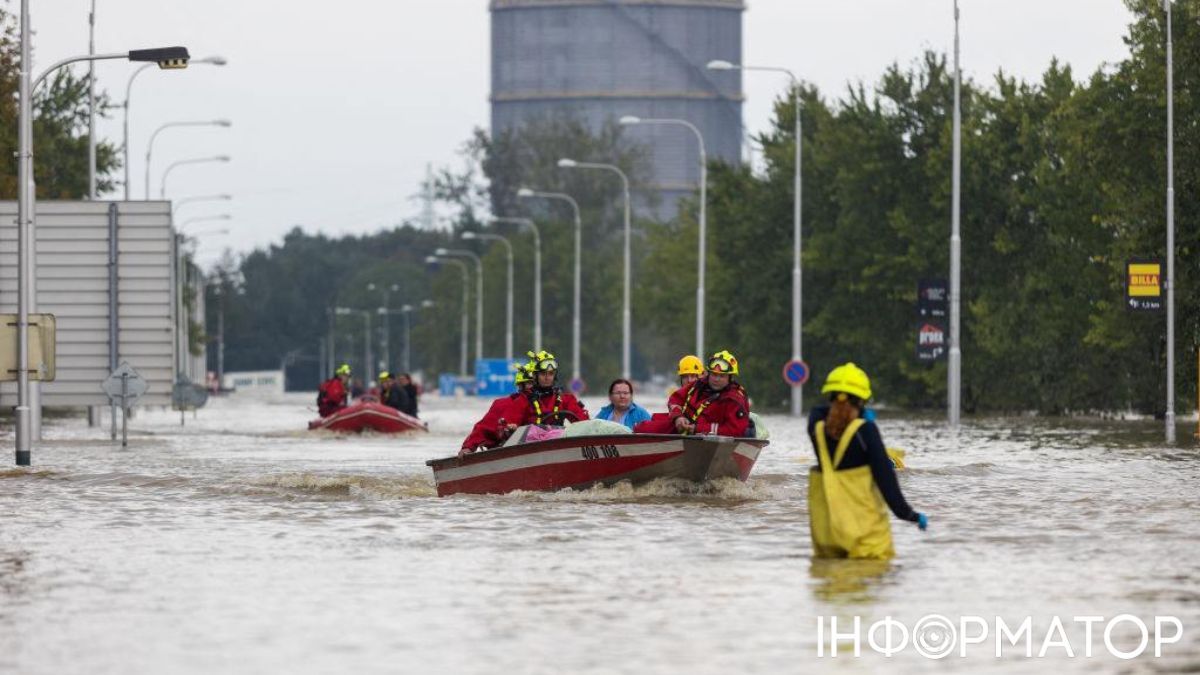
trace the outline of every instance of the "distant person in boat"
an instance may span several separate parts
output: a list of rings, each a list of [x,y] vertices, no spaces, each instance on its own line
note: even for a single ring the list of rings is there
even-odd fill
[[[380,402],[401,412],[412,415],[409,411],[414,409],[409,399],[408,392],[387,370],[379,374],[380,388]]]
[[[894,467],[889,459],[878,428],[875,423],[864,418],[865,405],[872,395],[868,375],[853,363],[847,363],[831,371],[821,391],[829,396],[829,403],[813,407],[808,422],[808,432],[817,456],[818,465],[810,470],[808,495],[810,518],[810,530],[815,558],[844,558],[889,559],[895,555],[886,505],[900,519],[915,523],[922,530],[927,529],[928,517],[910,507],[902,494]]]
[[[717,434],[722,436],[743,437],[750,436],[750,404],[744,389],[733,378],[739,374],[738,360],[729,351],[720,351],[709,359],[706,375],[695,381],[685,389],[680,406],[664,416],[656,416],[652,419],[636,426],[635,432],[642,433],[697,435]]]
[[[511,411],[519,411],[525,404],[525,397],[533,385],[534,378],[531,364],[528,363],[517,367],[514,380],[517,391],[513,394],[495,399],[481,420],[475,424],[471,432],[461,446],[459,456],[480,450],[500,446],[517,427],[516,423],[511,423],[505,418]]]
[[[356,399],[368,393],[361,378],[354,377],[351,381],[349,389],[350,395],[351,398]]]
[[[668,414],[673,415],[681,411],[683,406],[686,402],[686,395],[689,387],[697,381],[704,373],[704,365],[700,358],[694,355],[687,355],[679,360],[677,371],[680,386],[668,398]]]
[[[597,419],[607,420],[622,424],[632,430],[636,424],[651,419],[650,413],[633,401],[633,386],[631,382],[625,379],[617,379],[610,384],[609,391],[610,404],[602,408],[597,414]]]
[[[589,414],[575,395],[569,392],[564,392],[558,384],[558,364],[554,355],[543,350],[536,352],[527,352],[534,375],[533,386],[526,395],[526,404],[516,417],[509,420],[520,426],[532,424],[545,425],[563,425],[564,421],[574,422],[589,419]]]
[[[413,383],[410,373],[401,373],[397,379],[397,385],[403,387],[408,396],[409,403],[411,411],[407,410],[402,411],[415,417],[418,417],[418,404],[419,390],[416,384]]]
[[[348,391],[347,384],[350,378],[351,372],[349,365],[343,363],[335,371],[334,376],[319,385],[317,401],[319,415],[325,418],[347,404]]]

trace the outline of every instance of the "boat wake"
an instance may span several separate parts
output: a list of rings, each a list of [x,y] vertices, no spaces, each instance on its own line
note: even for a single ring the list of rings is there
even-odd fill
[[[436,496],[435,486],[428,479],[415,477],[384,478],[350,474],[332,475],[303,472],[266,476],[252,481],[251,487],[258,491],[293,497],[308,497],[322,499],[375,499],[384,500],[431,497]]]
[[[611,486],[597,484],[590,488],[581,490],[565,489],[554,492],[515,491],[498,497],[543,501],[596,502],[670,502],[674,501],[728,503],[771,501],[783,498],[782,488],[773,482],[754,480],[743,482],[735,478],[727,477],[701,482],[675,478],[659,478],[636,486],[625,480]]]

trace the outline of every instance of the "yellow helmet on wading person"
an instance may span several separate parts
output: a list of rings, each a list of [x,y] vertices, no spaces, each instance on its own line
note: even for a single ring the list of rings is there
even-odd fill
[[[542,350],[537,352],[527,352],[527,356],[531,359],[530,364],[534,373],[550,370],[557,371],[558,365],[555,356],[547,351]]]
[[[692,375],[701,376],[704,372],[704,366],[700,358],[694,355],[687,355],[680,359],[678,363],[677,375],[681,376],[686,375]]]
[[[853,362],[849,362],[831,370],[821,390],[821,394],[838,393],[845,393],[856,397],[865,402],[871,398],[872,394],[870,381],[866,373]]]
[[[738,359],[727,350],[723,350],[712,355],[709,360],[708,367],[708,372],[729,375],[739,375]]]

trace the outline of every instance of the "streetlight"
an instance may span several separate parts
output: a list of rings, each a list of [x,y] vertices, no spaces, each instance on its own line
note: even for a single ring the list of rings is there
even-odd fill
[[[1167,293],[1167,394],[1165,418],[1167,443],[1174,444],[1176,439],[1175,424],[1175,413],[1174,350],[1175,346],[1174,323],[1174,293],[1175,277],[1174,272],[1175,250],[1174,237],[1175,231],[1174,184],[1173,167],[1174,161],[1173,64],[1172,13],[1173,0],[1162,0],[1166,15],[1167,99],[1167,265],[1165,285]]]
[[[452,258],[440,258],[434,254],[425,258],[427,264],[449,263],[460,267],[463,275],[462,325],[460,368],[460,373],[465,377],[467,373],[468,333],[469,329],[468,306],[469,284],[469,273],[466,263],[460,260]]]
[[[36,310],[35,292],[36,266],[33,255],[36,212],[35,203],[36,195],[33,169],[32,92],[51,72],[67,64],[82,61],[122,59],[138,62],[157,62],[161,68],[185,68],[190,57],[185,47],[174,47],[107,54],[91,54],[67,58],[54,63],[35,79],[31,75],[31,35],[29,11],[29,0],[21,0],[19,21],[20,41],[18,120],[18,242],[17,343],[18,397],[15,409],[16,435],[15,460],[17,465],[29,465],[31,461],[31,441],[40,435],[40,400],[30,380],[28,368],[29,347],[28,340],[29,313]]]
[[[535,222],[528,218],[516,217],[497,216],[490,219],[491,223],[509,223],[530,228],[533,234],[535,247],[534,286],[534,351],[542,350],[542,287],[540,234]]]
[[[707,156],[703,135],[700,130],[692,123],[682,119],[670,118],[652,118],[644,119],[634,116],[625,116],[619,119],[620,124],[629,126],[641,124],[674,125],[685,127],[694,134],[699,145],[700,171],[700,192],[698,262],[698,279],[696,295],[696,354],[704,359],[705,325],[706,236],[707,229],[706,214]]]
[[[409,316],[411,312],[420,309],[434,308],[435,304],[432,300],[424,300],[420,305],[415,307],[407,304],[402,306],[400,310],[404,317],[404,325],[405,337],[403,357],[403,364],[404,372],[411,372],[410,355],[411,329]]]
[[[778,67],[765,67],[740,65],[722,60],[712,60],[707,65],[707,69],[730,71],[736,70],[785,73],[791,80],[795,118],[794,198],[793,229],[793,285],[792,360],[802,360],[802,239],[801,235],[802,209],[802,129],[800,87],[799,81],[789,69]],[[802,386],[794,386],[792,390],[791,403],[791,413],[795,418],[802,415],[803,401]]]
[[[371,312],[367,310],[339,307],[334,307],[334,313],[338,315],[350,315],[356,312],[362,314],[364,321],[365,332],[364,337],[364,356],[365,360],[364,371],[365,386],[369,384],[374,377],[371,349],[371,342],[370,338],[371,330]]]
[[[502,236],[493,234],[465,231],[460,235],[463,240],[493,240],[501,242],[505,246],[507,254],[507,280],[505,353],[507,362],[511,364],[513,360],[513,267],[514,259],[512,246],[508,240]]]
[[[573,329],[572,344],[573,348],[572,381],[581,380],[580,369],[580,343],[581,321],[580,314],[581,290],[581,219],[579,206],[575,199],[565,193],[535,191],[529,188],[520,188],[516,195],[521,198],[538,198],[565,201],[570,204],[573,210],[575,221],[575,256],[573,302]]]
[[[197,126],[208,126],[231,127],[231,121],[226,119],[216,119],[218,120],[196,121],[184,121],[170,122],[162,125],[155,130],[150,137],[147,148],[145,167],[145,199],[150,200],[150,182],[151,160],[153,145],[158,135],[163,131],[170,128]]]
[[[399,292],[400,288],[398,284],[377,287],[373,282],[367,284],[367,291],[370,292],[379,289],[383,296],[383,305],[379,307],[378,312],[382,318],[383,335],[382,344],[383,351],[382,358],[383,367],[386,369],[390,367],[390,321],[389,316],[390,312],[389,303],[389,292]]]
[[[190,218],[182,222],[177,228],[181,230],[191,224],[199,222],[204,222],[222,220],[231,220],[232,216],[229,214],[217,214],[219,215],[201,216]]]
[[[171,171],[179,166],[193,164],[217,162],[224,163],[228,163],[232,159],[227,155],[219,155],[217,156],[180,160],[173,163],[167,167],[163,174],[160,189],[160,199],[165,199],[167,179]]]
[[[437,248],[434,255],[445,257],[460,257],[472,259],[475,263],[477,275],[476,306],[476,324],[475,347],[477,360],[482,359],[483,331],[483,268],[481,258],[471,251],[456,249]]]
[[[557,167],[564,168],[595,169],[612,171],[620,177],[623,186],[624,204],[624,279],[622,357],[622,378],[630,379],[631,366],[631,214],[629,180],[626,174],[617,166],[610,164],[582,162],[566,158],[558,160]]]
[[[124,111],[123,132],[123,144],[125,179],[124,187],[125,191],[125,201],[129,201],[131,197],[130,192],[130,185],[131,181],[130,174],[129,133],[129,111],[132,85],[136,77],[142,72],[155,64],[145,64],[134,71],[128,80],[125,100],[122,106]],[[223,67],[228,62],[222,57],[217,55],[189,61],[189,65],[198,64],[210,64]],[[146,198],[149,199],[149,192],[147,188]]]
[[[960,339],[961,295],[961,85],[959,22],[960,16],[958,1],[954,1],[955,36],[954,41],[954,97],[952,163],[952,214],[950,300],[950,328],[948,375],[948,424],[953,429],[958,429],[961,415],[961,343]]]
[[[216,194],[212,195],[193,196],[173,201],[172,211],[172,215],[176,216],[181,208],[185,205],[193,203],[212,201],[228,201],[232,200],[232,196],[228,194]]]

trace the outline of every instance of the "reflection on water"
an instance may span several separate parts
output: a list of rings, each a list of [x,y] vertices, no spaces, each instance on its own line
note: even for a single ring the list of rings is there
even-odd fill
[[[424,401],[429,434],[352,437],[304,432],[310,395],[271,402],[219,399],[183,428],[169,411],[139,413],[128,452],[76,420],[52,420],[29,469],[0,468],[0,672],[40,673],[221,672],[580,672],[695,673],[900,670],[926,673],[939,665],[911,654],[827,663],[816,658],[816,618],[824,615],[861,616],[866,623],[891,615],[910,623],[927,614],[1035,617],[1043,623],[1056,615],[1175,614],[1185,622],[1185,638],[1163,661],[1057,660],[1052,669],[1064,672],[1200,669],[1200,490],[1200,454],[1192,444],[1163,448],[1158,423],[991,419],[974,422],[954,437],[932,418],[881,419],[886,442],[909,451],[901,481],[911,504],[931,515],[930,532],[893,521],[894,561],[811,560],[804,474],[814,459],[801,425],[784,416],[767,419],[774,437],[747,484],[730,480],[701,485],[672,481],[575,491],[438,498],[425,460],[451,455],[486,402]],[[1001,672],[1030,672],[1030,663],[1010,659],[976,664]]]

